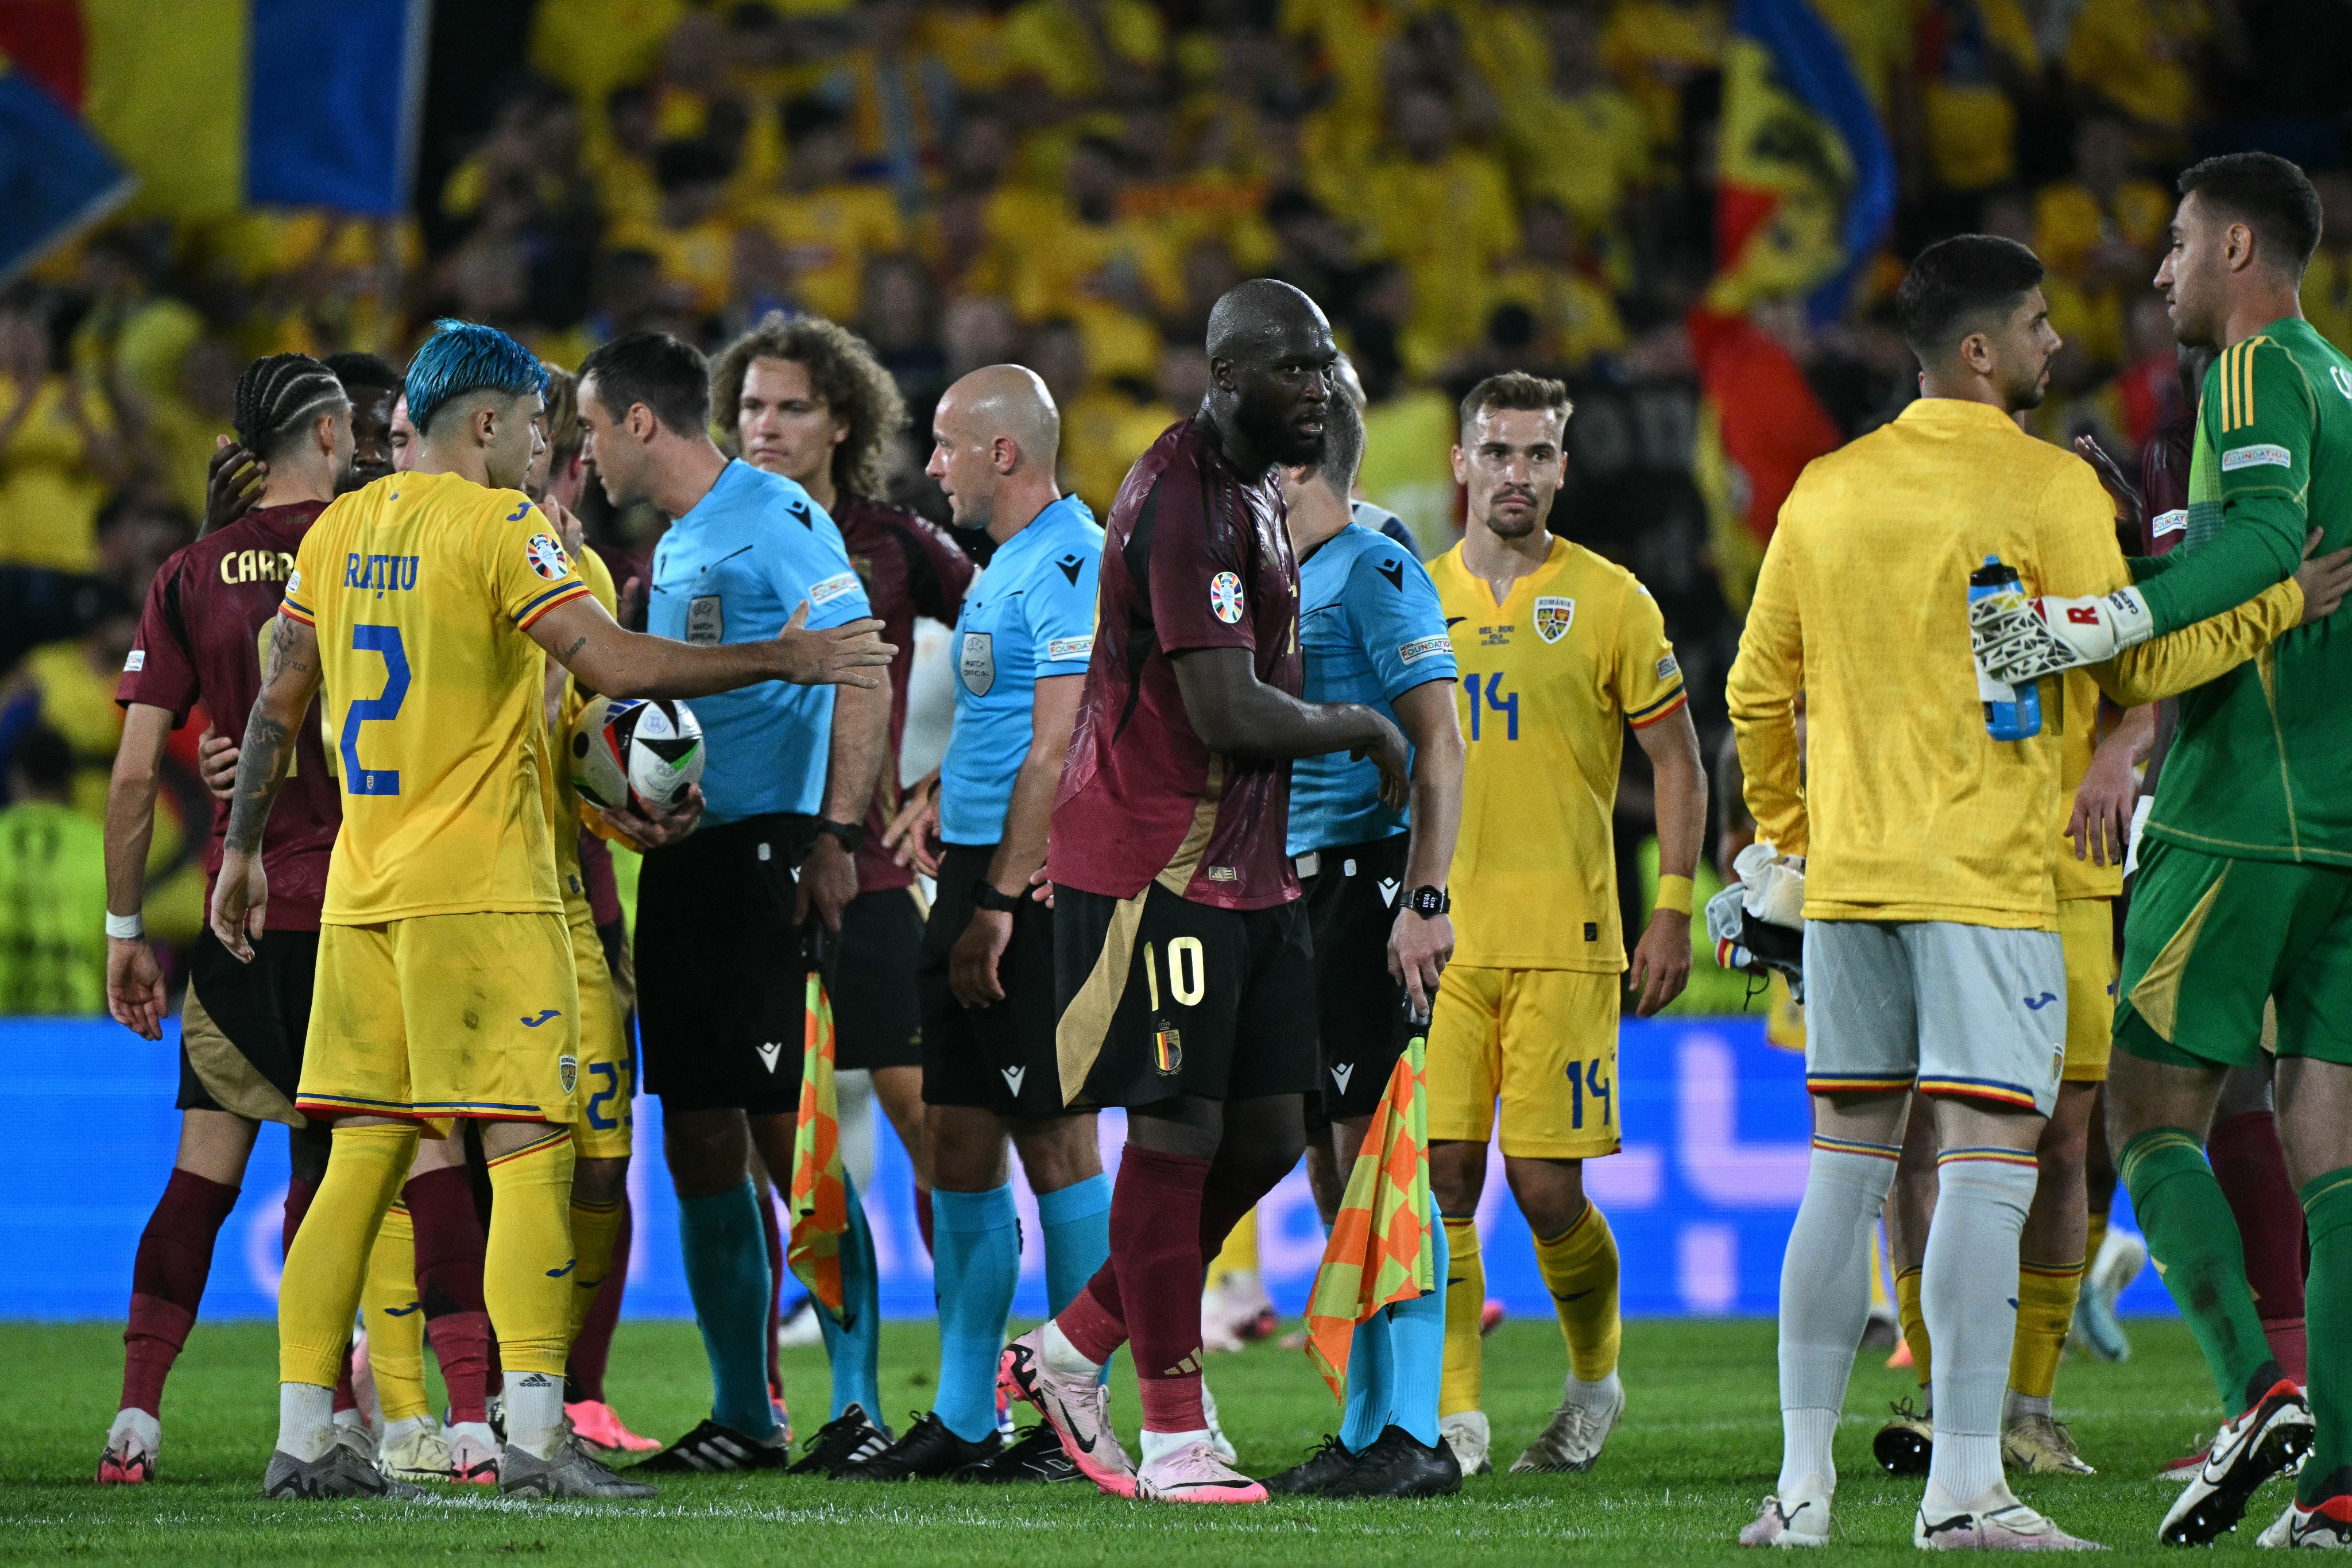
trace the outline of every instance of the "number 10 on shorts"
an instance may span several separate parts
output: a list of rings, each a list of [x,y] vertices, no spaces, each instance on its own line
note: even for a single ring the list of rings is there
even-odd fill
[[[1205,995],[1205,952],[1200,938],[1188,936],[1172,938],[1167,946],[1168,995],[1178,1006],[1189,1008],[1198,1006]],[[1154,1066],[1160,1074],[1171,1076],[1181,1071],[1182,1060],[1181,1031],[1162,1015],[1159,955],[1155,943],[1145,942],[1143,953],[1154,1034]]]

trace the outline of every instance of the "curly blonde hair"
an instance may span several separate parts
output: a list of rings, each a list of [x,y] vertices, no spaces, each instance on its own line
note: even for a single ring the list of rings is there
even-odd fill
[[[714,363],[711,381],[714,412],[731,431],[748,371],[754,360],[770,357],[803,365],[815,394],[849,424],[846,437],[835,447],[831,465],[834,486],[844,495],[872,498],[884,492],[883,456],[888,441],[908,426],[907,407],[895,382],[864,338],[835,321],[815,316],[789,317],[772,311],[722,352]]]

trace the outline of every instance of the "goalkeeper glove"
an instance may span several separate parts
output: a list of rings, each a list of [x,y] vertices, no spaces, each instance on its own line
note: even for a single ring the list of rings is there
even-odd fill
[[[2022,601],[2001,595],[1973,601],[1969,609],[1971,647],[1979,672],[1992,682],[2011,687],[2073,668],[2105,662],[2125,650],[2149,640],[2154,632],[2152,615],[2142,595],[2130,587],[2087,599],[2045,596]]]

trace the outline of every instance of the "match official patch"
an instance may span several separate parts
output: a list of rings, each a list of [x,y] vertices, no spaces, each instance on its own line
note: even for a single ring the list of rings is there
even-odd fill
[[[2292,455],[2284,447],[2271,444],[2260,444],[2226,450],[2221,454],[2221,467],[2225,472],[2263,465],[2292,467]]]
[[[858,588],[858,579],[854,571],[846,571],[821,580],[811,587],[808,596],[813,605],[823,606]]]
[[[137,673],[143,670],[145,654],[143,650],[134,649],[128,653],[123,667],[124,673]]]
[[[1090,634],[1084,637],[1049,639],[1047,645],[1047,662],[1064,662],[1090,658],[1094,637]]]
[[[1402,645],[1397,650],[1400,660],[1407,666],[1428,657],[1451,652],[1452,646],[1449,637],[1440,635],[1423,638]]]
[[[572,564],[562,543],[552,535],[542,532],[532,535],[526,544],[526,555],[532,570],[545,580],[557,580],[572,572]]]
[[[1241,580],[1235,573],[1227,570],[1217,573],[1209,583],[1209,601],[1213,612],[1219,621],[1229,625],[1238,622],[1244,612],[1244,598]]]
[[[2152,537],[2159,538],[2186,530],[2189,516],[2186,508],[2177,508],[2158,514],[2152,521]]]

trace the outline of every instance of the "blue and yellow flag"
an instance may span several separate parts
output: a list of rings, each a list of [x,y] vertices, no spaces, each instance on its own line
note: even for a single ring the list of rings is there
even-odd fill
[[[130,194],[133,183],[65,103],[17,60],[0,53],[0,287],[108,214]]]

